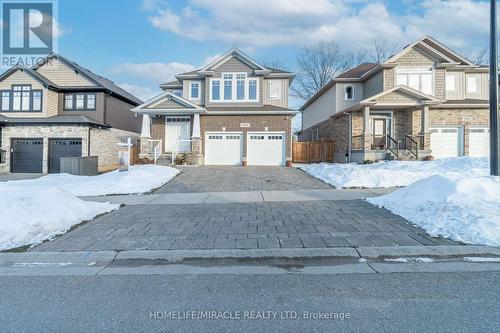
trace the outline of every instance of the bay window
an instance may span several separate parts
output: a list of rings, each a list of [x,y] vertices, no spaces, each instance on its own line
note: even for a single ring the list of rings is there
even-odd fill
[[[433,83],[432,85],[433,77],[432,68],[397,68],[397,81],[396,85],[406,85],[412,88],[420,91],[424,93],[432,95],[433,93]]]
[[[96,110],[96,93],[68,93],[64,95],[64,111],[92,111]]]
[[[7,90],[1,91],[1,95],[0,104],[1,102],[0,110],[6,112],[10,111],[19,112],[41,111],[42,101],[42,90],[33,90],[31,85],[12,85],[11,90]]]
[[[257,101],[258,97],[257,91],[258,89],[258,80],[253,78],[248,78],[247,73],[223,73],[220,79],[216,78],[210,80],[210,102],[246,102]]]

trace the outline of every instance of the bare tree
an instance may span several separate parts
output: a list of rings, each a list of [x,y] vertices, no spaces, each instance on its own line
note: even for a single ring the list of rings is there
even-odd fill
[[[309,47],[304,47],[301,53],[297,58],[298,74],[291,89],[293,96],[303,100],[308,100],[322,88],[334,77],[352,66],[352,55],[344,53],[341,49],[339,45],[333,42],[321,42],[315,46]]]
[[[486,47],[477,50],[466,55],[464,56],[473,63],[482,66],[489,65],[489,53],[487,48]]]
[[[399,47],[397,43],[391,45],[384,39],[374,39],[372,49],[369,55],[369,61],[377,63],[381,63],[388,59],[391,56],[396,53]]]
[[[274,60],[267,60],[269,61],[264,61],[263,66],[267,67],[265,68],[270,68],[287,71],[287,69],[285,65],[282,62]]]

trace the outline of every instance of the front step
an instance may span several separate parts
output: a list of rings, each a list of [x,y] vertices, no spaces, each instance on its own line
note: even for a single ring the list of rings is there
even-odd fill
[[[161,154],[157,160],[156,163],[158,165],[167,166],[171,166],[172,164],[172,156],[169,154]]]

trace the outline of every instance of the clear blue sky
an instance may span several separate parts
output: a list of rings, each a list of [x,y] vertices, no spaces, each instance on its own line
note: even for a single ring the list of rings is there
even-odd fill
[[[487,46],[488,26],[488,2],[467,0],[446,1],[442,0],[414,0],[386,1],[349,0],[168,0],[59,0],[59,13],[58,18],[61,34],[59,41],[59,53],[102,75],[106,76],[143,98],[149,97],[159,91],[157,85],[172,79],[174,74],[201,66],[215,56],[234,46],[241,48],[256,59],[264,63],[278,62],[290,70],[296,70],[295,57],[302,47],[321,41],[335,41],[347,51],[364,52],[376,38],[402,46],[427,33],[462,52],[469,53]],[[298,107],[301,102],[293,101]]]

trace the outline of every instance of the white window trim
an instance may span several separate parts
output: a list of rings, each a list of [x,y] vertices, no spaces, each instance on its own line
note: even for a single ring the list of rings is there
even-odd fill
[[[192,100],[200,100],[201,96],[201,83],[196,81],[190,81],[189,84],[189,98]],[[197,98],[193,98],[192,93],[192,85],[195,84],[198,86],[198,96]]]
[[[478,85],[477,87],[478,82],[476,81],[478,81],[476,76],[466,76],[466,93],[475,94],[479,93],[478,92]],[[469,81],[470,79],[474,79],[475,83],[475,89],[473,90],[470,89],[469,85]]]
[[[212,103],[239,103],[258,102],[260,98],[259,93],[259,89],[260,81],[258,77],[248,77],[248,73],[244,72],[225,72],[221,74],[221,78],[210,78],[208,83],[209,89],[209,101]],[[233,75],[231,89],[231,99],[229,100],[224,99],[224,80],[224,74],[229,74]],[[237,99],[237,74],[245,74],[245,80],[244,99]],[[212,81],[219,81],[219,94],[220,100],[213,100],[212,91]],[[249,82],[251,80],[256,80],[256,99],[249,99],[250,92],[249,94],[250,87]]]
[[[282,89],[281,85],[282,85],[280,80],[268,80],[268,84],[269,100],[277,100],[281,99],[281,92],[282,94],[281,87]],[[272,85],[275,84],[276,84],[278,88],[277,96],[273,96],[272,93]]]
[[[423,91],[422,86],[422,82],[421,75],[426,74],[431,74],[431,95],[435,95],[435,74],[434,67],[401,67],[397,66],[395,73],[395,81],[398,85],[398,75],[406,75],[406,83],[405,85],[411,88],[409,84],[409,75],[414,74],[419,75],[419,89],[418,90],[425,93],[429,93]]]
[[[346,85],[344,88],[344,99],[349,101],[354,100],[354,85]],[[351,87],[352,91],[352,97],[350,98],[347,97],[347,88],[350,87]]]
[[[455,92],[456,90],[456,75],[454,74],[446,74],[445,79],[445,88],[446,92]],[[448,84],[449,79],[447,78],[452,78],[453,84],[452,86]]]

